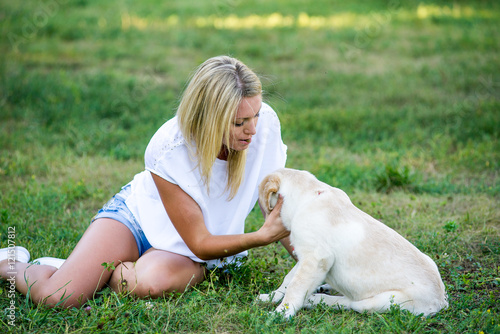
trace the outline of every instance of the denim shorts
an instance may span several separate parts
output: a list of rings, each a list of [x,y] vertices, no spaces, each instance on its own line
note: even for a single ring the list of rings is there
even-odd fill
[[[110,199],[97,214],[92,220],[92,222],[100,218],[110,218],[118,221],[127,226],[132,233],[136,241],[140,256],[150,248],[152,247],[148,241],[141,227],[125,203],[125,201],[131,192],[131,188],[130,184],[122,188],[122,190]]]

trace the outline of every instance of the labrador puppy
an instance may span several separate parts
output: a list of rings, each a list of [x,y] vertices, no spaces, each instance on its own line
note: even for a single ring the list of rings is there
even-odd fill
[[[259,201],[267,215],[272,210],[280,193],[284,198],[281,213],[282,223],[291,232],[290,240],[299,261],[286,276],[281,286],[271,294],[260,294],[259,299],[263,301],[281,302],[276,311],[284,314],[285,317],[292,317],[299,309],[323,302],[330,306],[364,312],[382,312],[388,310],[394,303],[416,315],[431,315],[448,306],[447,295],[437,267],[433,260],[392,229],[354,206],[345,192],[320,181],[309,172],[290,169],[280,169],[265,177],[259,186]],[[325,281],[334,290],[341,294],[337,296],[315,293],[318,286]]]

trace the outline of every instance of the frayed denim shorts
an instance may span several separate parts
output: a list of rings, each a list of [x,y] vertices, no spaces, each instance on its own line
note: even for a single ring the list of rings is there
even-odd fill
[[[136,241],[140,256],[150,248],[152,247],[145,235],[141,227],[125,203],[125,201],[131,193],[131,187],[130,184],[122,188],[122,190],[111,198],[98,212],[96,216],[92,219],[92,222],[100,218],[110,218],[118,221],[127,226],[132,233]]]

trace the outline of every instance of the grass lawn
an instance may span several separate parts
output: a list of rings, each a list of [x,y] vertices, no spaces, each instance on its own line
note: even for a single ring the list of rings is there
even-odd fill
[[[8,281],[0,281],[0,332],[27,333],[156,333],[164,332],[225,333],[381,333],[500,333],[500,38],[500,3],[494,0],[354,1],[257,0],[169,1],[23,0],[0,3],[0,244],[6,248],[9,238],[29,249],[33,259],[42,256],[67,257],[100,207],[142,168],[145,147],[158,127],[174,115],[178,99],[192,70],[207,58],[225,53],[239,58],[262,76],[266,101],[272,105],[281,119],[283,139],[288,146],[287,167],[309,170],[321,180],[346,191],[356,205],[401,234],[436,261],[449,294],[450,307],[427,319],[394,308],[386,314],[365,314],[331,309],[323,305],[301,312],[289,322],[272,315],[273,305],[255,302],[257,294],[275,290],[294,262],[277,244],[253,250],[242,267],[212,272],[206,281],[192,289],[157,300],[139,300],[104,289],[82,309],[55,310],[35,305],[19,294],[10,294]],[[264,221],[256,208],[247,219],[247,231],[256,230]],[[13,326],[9,318],[11,302],[17,307]]]

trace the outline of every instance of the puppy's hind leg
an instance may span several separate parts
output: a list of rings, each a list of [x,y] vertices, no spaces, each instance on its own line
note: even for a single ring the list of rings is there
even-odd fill
[[[350,309],[360,313],[367,312],[384,312],[388,310],[392,304],[399,304],[401,308],[410,310],[412,308],[413,302],[403,293],[399,291],[386,291],[372,297],[356,301],[350,299],[344,296],[332,296],[321,294],[314,294],[309,299],[309,303],[313,305],[323,302],[327,305],[339,308]]]
[[[325,284],[321,285],[316,289],[316,293],[328,294],[331,295],[335,290],[328,284]]]
[[[312,256],[313,257],[305,257],[297,263],[296,267],[297,267],[295,274],[287,288],[285,296],[281,304],[277,307],[276,312],[284,312],[284,317],[291,317],[301,308],[302,308],[307,298],[324,280],[328,271],[332,264],[333,260],[327,259],[318,259]]]
[[[324,303],[328,306],[335,307],[339,309],[343,308],[346,309],[351,309],[350,304],[351,306],[351,300],[344,296],[333,296],[321,293],[315,293],[309,297],[305,306],[305,307],[309,308],[320,303]]]
[[[407,295],[400,291],[386,291],[381,293],[370,298],[367,298],[363,300],[351,302],[350,308],[360,313],[365,311],[370,312],[384,312],[390,309],[391,305],[398,304],[403,309],[411,310],[413,307],[413,302]]]

